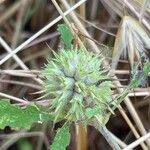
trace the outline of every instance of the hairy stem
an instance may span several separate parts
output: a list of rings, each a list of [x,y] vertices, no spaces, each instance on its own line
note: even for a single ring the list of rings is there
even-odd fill
[[[100,132],[104,137],[109,144],[112,148],[114,150],[121,150],[120,146],[119,146],[117,142],[116,144],[116,142],[112,136],[110,132],[106,127],[107,126],[102,126],[98,129]]]

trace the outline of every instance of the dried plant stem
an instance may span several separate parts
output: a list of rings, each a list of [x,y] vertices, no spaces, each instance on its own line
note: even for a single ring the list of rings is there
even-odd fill
[[[78,133],[78,137],[76,138],[77,142],[77,150],[87,150],[87,126],[86,125],[82,125],[82,122],[79,126],[78,131],[79,129]],[[83,4],[79,7],[79,11],[81,17],[85,19],[86,17],[86,4],[85,3]],[[80,37],[83,42],[84,40],[84,38]],[[84,21],[83,24],[84,26]]]
[[[141,14],[137,12],[133,6],[127,1],[129,0],[124,0],[125,5],[139,18],[140,19],[141,15],[140,17]],[[141,18],[142,23],[144,24],[146,28],[150,31],[150,25],[146,20],[145,18]]]
[[[129,145],[125,148],[122,150],[130,150],[134,148],[147,139],[150,139],[150,132],[140,138]]]
[[[128,125],[137,139],[141,137],[140,136],[138,132],[136,130],[134,126],[131,121],[130,121],[128,117],[125,113],[124,109],[119,105],[118,108],[123,117],[126,121]],[[143,149],[144,150],[148,150],[145,144],[146,143],[141,142],[141,146]]]
[[[78,150],[87,150],[87,127],[82,125],[83,124],[78,124],[80,125],[76,125],[76,143],[77,141],[76,148]]]
[[[128,95],[129,97],[140,96],[150,96],[150,91],[144,91],[146,92],[142,91],[144,92],[137,92],[129,93]]]
[[[86,36],[91,37],[90,35],[85,28],[81,23],[79,19],[77,17],[74,12],[71,12],[70,15],[72,19],[74,22],[82,32],[82,34],[83,32]],[[100,53],[100,50],[99,49],[94,42],[89,39],[87,39],[87,41],[93,51],[93,52],[98,53]],[[67,1],[65,0],[60,0],[63,5],[66,9],[70,9],[70,7]]]
[[[54,33],[49,34],[42,37],[38,38],[29,44],[25,47],[22,49],[26,49],[40,43],[54,38],[57,37],[58,37],[59,33],[58,32],[54,32]]]
[[[26,105],[30,103],[29,102],[21,99],[7,94],[0,92],[0,97],[4,97],[15,101],[18,102],[22,103]]]
[[[41,71],[39,70],[18,70],[20,69],[14,70],[9,69],[5,70],[1,70],[0,73],[8,73],[6,72],[10,73],[8,72],[15,73],[20,73],[31,74],[33,73],[37,74],[35,73],[40,74],[41,74]]]
[[[84,19],[86,18],[86,4],[85,3],[83,4],[79,7],[79,12],[80,16]],[[85,25],[83,21],[82,23],[84,25]]]
[[[4,70],[0,70],[0,74],[6,74],[14,76],[23,77],[33,78],[37,78],[38,80],[38,76],[34,74],[33,74],[29,73],[31,74],[27,73],[21,73],[23,72],[18,73],[20,72],[10,71]]]
[[[0,70],[0,73],[13,73],[11,74],[16,73],[14,74],[18,73],[31,74],[41,74],[41,71],[39,70],[22,70],[18,69],[16,70],[8,69],[6,70]]]
[[[129,74],[131,72],[128,70],[114,70],[114,74]]]
[[[11,80],[3,80],[5,79],[1,80],[0,78],[0,83],[6,83],[19,85],[28,87],[40,90],[42,89],[42,87],[34,84],[23,82]]]
[[[139,14],[140,14],[139,21],[141,24],[141,21],[144,16],[145,11],[147,6],[147,4],[149,0],[143,0],[143,4],[141,5],[141,9]]]
[[[17,14],[17,19],[15,27],[15,30],[12,38],[11,47],[13,49],[18,45],[16,44],[20,41],[19,40],[21,33],[22,21],[26,8],[27,5],[29,1],[27,0],[26,1],[22,0],[21,1],[21,6]],[[10,60],[6,63],[5,68],[10,68],[11,63],[12,63],[11,59],[8,59]],[[10,51],[11,53],[11,48],[10,50],[8,45],[7,47]],[[4,76],[0,77],[3,78],[4,78]],[[3,41],[5,42],[4,39]],[[6,44],[7,46],[7,43]]]
[[[13,57],[22,69],[27,70],[29,69],[27,67],[17,55],[13,55]],[[11,53],[12,51],[12,50],[4,40],[1,36],[0,38],[0,42],[3,47],[4,47],[7,52]]]
[[[45,139],[42,137],[45,136],[44,134],[43,136],[39,136],[36,148],[36,150],[42,150],[43,143]],[[43,124],[41,130],[42,133],[45,133],[49,123],[47,122]],[[48,143],[48,148],[49,146],[49,141]]]
[[[57,0],[51,0],[54,5],[59,13],[62,17],[64,21],[70,29],[73,34],[74,32],[72,28],[71,29],[71,24],[70,23],[64,14],[62,10],[56,1]]]
[[[49,50],[45,49],[46,50],[40,51],[39,52],[32,54],[34,55],[30,55],[27,57],[23,58],[23,62],[27,62],[31,60],[35,59],[39,57],[43,57],[47,55],[48,53],[49,55]],[[15,63],[15,64],[11,66],[11,69],[16,69],[14,68],[18,67],[18,64]]]
[[[0,74],[6,74],[14,76],[24,77],[33,78],[41,77],[41,71],[39,70],[2,70],[1,69]],[[141,89],[139,88],[140,89],[135,88],[134,91],[135,92],[130,92],[128,95],[128,97],[141,96],[149,96],[150,94],[150,92],[148,88]]]
[[[86,4],[85,3],[83,4],[79,7],[79,13],[82,17],[83,18],[85,19],[86,17]]]
[[[75,35],[73,28],[72,30],[72,26],[68,19],[66,18],[62,10],[59,6],[57,2],[55,1],[57,0],[51,0],[55,6],[57,10],[62,17],[64,21],[70,29],[74,36],[74,33]],[[77,37],[80,47],[84,48],[83,42],[81,41],[79,37]]]
[[[143,136],[147,134],[147,132],[144,127],[135,109],[133,106],[133,105],[130,100],[126,99],[125,102],[127,106],[129,111],[132,115],[133,116],[135,117],[133,118],[135,122],[138,127],[139,130]],[[150,140],[148,139],[147,138],[146,142],[149,148],[150,148]]]
[[[96,29],[101,31],[105,33],[114,37],[116,36],[116,35],[108,31],[97,26],[93,23],[92,23],[89,21],[85,19],[79,15],[77,14],[78,17],[84,22],[88,24]]]
[[[40,30],[27,40],[19,46],[5,57],[1,60],[0,61],[0,65],[1,65],[15,54],[20,51],[27,45],[39,36],[46,31],[55,24],[62,19],[62,16],[60,16],[58,17],[52,21],[47,25]],[[78,7],[87,0],[80,0],[79,2],[74,5],[74,6],[70,8],[65,12],[64,13],[65,16],[72,12],[72,11]]]
[[[28,68],[17,55],[14,55],[12,56],[23,70],[30,70]],[[0,42],[3,47],[4,47],[7,52],[11,53],[12,51],[12,50],[4,40],[0,37]],[[43,81],[39,79],[35,78],[33,78],[34,80],[41,84],[43,83]]]
[[[114,70],[114,74],[130,74],[130,71],[128,70]],[[150,75],[150,74],[149,73],[149,75]]]
[[[139,130],[142,135],[145,135],[147,132],[142,123],[133,105],[128,97],[126,97],[124,101],[131,115]],[[146,142],[149,148],[150,148],[150,141],[148,140],[146,140]],[[120,82],[116,81],[115,83],[117,86],[121,86]],[[123,91],[123,89],[119,88],[121,89],[118,88],[119,93],[122,93]]]
[[[38,137],[36,136],[44,138],[44,142],[47,148],[48,146],[49,148],[49,143],[47,139],[46,137],[45,139],[43,132],[39,132],[35,131],[37,132],[32,132],[28,133],[30,132],[21,131],[21,132],[13,134],[5,135],[3,135],[4,139],[6,137],[7,138],[11,138],[5,142],[5,143],[1,145],[1,150],[6,150],[7,149],[13,144],[21,138],[26,137],[33,137],[35,136]]]

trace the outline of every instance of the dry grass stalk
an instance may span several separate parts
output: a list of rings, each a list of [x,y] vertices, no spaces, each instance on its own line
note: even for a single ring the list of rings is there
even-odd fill
[[[135,57],[140,58],[140,50],[145,51],[145,46],[141,43],[145,43],[146,47],[150,48],[150,39],[148,33],[146,33],[144,28],[140,24],[140,28],[138,22],[139,21],[130,18],[124,17],[122,25],[119,30],[117,35],[114,54],[113,59],[113,69],[115,69],[122,52],[118,51],[121,49],[123,50],[124,47],[128,46],[128,50],[131,66],[134,63]],[[38,72],[34,71],[30,71],[24,63],[20,58],[15,54],[20,51],[27,46],[29,46],[29,43],[39,36],[63,18],[65,22],[65,15],[70,14],[73,20],[85,35],[90,36],[81,23],[73,11],[77,7],[86,1],[85,0],[81,1],[74,7],[70,8],[66,0],[60,0],[61,2],[67,10],[67,11],[39,31],[26,41],[19,46],[12,52],[12,50],[2,38],[0,38],[0,44],[4,47],[6,51],[10,53],[4,59],[0,60],[0,66],[8,59],[13,57],[17,63],[15,67],[18,65],[22,67],[23,70],[15,72],[15,70],[7,70],[3,72],[13,75],[33,78],[37,81],[37,76],[33,74]],[[145,27],[150,31],[149,19],[148,15],[150,14],[149,7],[149,2],[146,0],[132,0],[134,1],[128,0],[122,1],[118,0],[114,1],[105,0],[100,0],[105,4],[110,8],[117,12],[118,15],[122,17],[125,13],[125,11],[131,14],[136,16],[140,22],[142,22]],[[119,110],[134,134],[136,138],[140,139],[136,141],[130,145],[126,147],[127,146],[122,142],[122,147],[126,149],[132,148],[136,146],[141,143],[141,147],[145,150],[148,149],[144,142],[150,147],[150,142],[148,139],[149,135],[143,125],[136,111],[128,97],[125,99],[126,106],[138,128],[141,133],[139,134],[135,129],[131,121],[119,105]],[[149,91],[137,91],[129,94],[128,96],[142,96],[149,95]],[[87,40],[94,52],[99,53],[99,49],[94,42],[87,38]],[[9,98],[16,101],[26,103],[18,98],[4,93],[0,93],[1,96],[4,97]],[[125,70],[115,70],[114,73],[122,74],[130,72]],[[2,18],[7,19],[11,16],[11,12],[6,15],[5,16],[5,12]],[[12,9],[12,14],[18,9],[19,1],[14,9]],[[121,84],[118,82],[116,82],[116,86],[121,87]],[[12,83],[17,84],[21,84],[23,83],[16,82],[11,81]],[[128,45],[123,44],[128,40]],[[119,92],[122,92],[123,89],[118,89]],[[40,56],[45,54],[47,52],[40,54]],[[26,58],[31,61],[32,57],[30,58]],[[33,85],[27,85],[28,86],[35,86]],[[136,44],[134,43],[136,38]],[[140,138],[140,135],[144,135]],[[109,9],[108,11],[113,11]],[[123,25],[123,30],[121,29]],[[16,30],[17,32],[20,30]],[[34,57],[38,57],[37,55]],[[40,82],[39,80],[38,78],[38,82]],[[1,25],[1,20],[0,23]]]

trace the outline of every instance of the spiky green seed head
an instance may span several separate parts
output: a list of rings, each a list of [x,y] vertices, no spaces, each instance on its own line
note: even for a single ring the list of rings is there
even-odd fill
[[[47,60],[43,74],[46,79],[44,82],[44,86],[45,96],[49,96],[50,102],[51,102],[50,107],[50,112],[54,114],[56,122],[59,118],[66,119],[70,121],[77,122],[77,121],[86,120],[94,116],[93,112],[103,117],[101,118],[105,119],[106,114],[110,113],[109,109],[109,105],[112,100],[111,81],[105,81],[98,85],[97,86],[98,81],[104,80],[109,78],[104,74],[101,68],[102,59],[100,60],[99,56],[84,50],[74,50],[66,51],[63,49],[56,54],[55,52],[54,55],[55,57]],[[92,113],[89,112],[92,110]]]

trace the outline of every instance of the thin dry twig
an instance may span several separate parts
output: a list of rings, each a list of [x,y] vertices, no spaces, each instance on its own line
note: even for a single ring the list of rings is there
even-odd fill
[[[26,70],[30,70],[28,68],[16,54],[12,56],[16,61],[19,65],[20,67],[21,65],[22,69]],[[11,53],[12,51],[12,50],[4,40],[0,37],[0,42],[3,47],[4,47],[7,52]],[[34,80],[41,84],[43,83],[43,81],[39,79],[35,78],[33,78]]]
[[[44,27],[40,30],[27,40],[19,46],[5,57],[1,60],[0,61],[0,65],[1,65],[15,54],[20,51],[21,51],[23,47],[24,47],[30,43],[39,36],[46,31],[55,24],[62,19],[62,16],[60,16],[58,17],[49,23]],[[70,8],[65,12],[64,13],[65,16],[72,12],[72,11],[78,7],[87,0],[80,0],[79,2],[74,5],[74,6]]]
[[[43,137],[45,137],[43,132],[38,132],[38,131],[27,133],[29,132],[20,131],[22,132],[7,135],[3,135],[3,138],[11,138],[5,142],[5,143],[1,145],[1,150],[5,150],[9,148],[10,146],[21,138],[26,137],[32,137],[37,136],[42,137],[45,139],[44,142],[47,147],[47,143],[49,145],[48,139],[46,139]]]
[[[0,83],[6,83],[18,85],[24,86],[36,89],[41,90],[42,88],[42,87],[35,84],[28,83],[19,81],[11,80],[3,80],[5,79],[1,80],[0,78]]]
[[[0,92],[0,97],[3,97],[13,100],[17,102],[24,103],[22,104],[28,105],[30,103],[28,101],[24,100],[21,99],[14,96],[13,96]]]
[[[34,74],[25,73],[17,72],[16,72],[12,70],[11,71],[7,70],[0,70],[0,74],[6,74],[14,76],[22,77],[31,78],[37,78],[37,80],[39,76],[40,78],[39,74],[38,76]]]
[[[73,11],[68,15],[70,15],[74,22],[77,26],[82,32],[83,33],[88,37],[92,37],[90,35],[82,24]],[[99,49],[94,42],[88,39],[87,38],[87,43],[88,41],[89,45],[93,51],[93,52],[98,53],[100,53],[100,50]],[[66,9],[70,9],[70,7],[67,1],[65,0],[60,0],[62,4],[63,4]]]
[[[148,139],[150,139],[150,132],[146,134],[140,138],[129,145],[125,148],[122,150],[130,150],[134,148],[144,141]]]
[[[116,35],[106,30],[99,27],[87,20],[83,18],[78,14],[76,13],[79,18],[86,23],[90,25],[96,29],[97,29],[107,34],[115,37]]]
[[[132,5],[127,1],[129,0],[124,0],[125,5],[136,15],[140,20],[140,17],[143,24],[144,24],[146,28],[150,31],[150,25],[145,18],[141,18],[141,16],[139,12],[137,12],[133,6],[134,5]]]
[[[125,112],[123,108],[119,105],[118,108],[121,114],[124,118],[126,121],[127,123],[128,121],[128,124],[133,133],[137,139],[141,137],[140,136],[138,132],[136,130],[133,124],[128,117]],[[146,143],[141,142],[141,146],[143,149],[144,150],[148,150],[145,144]]]

